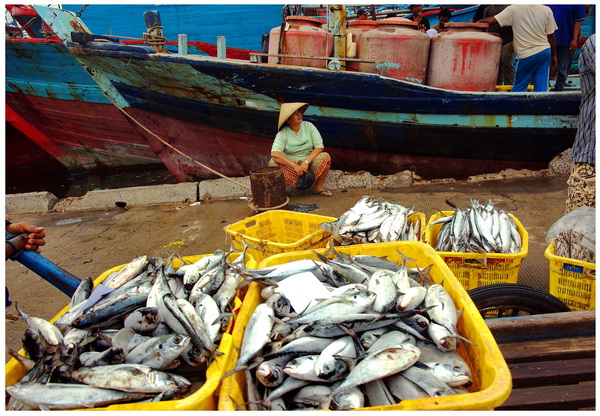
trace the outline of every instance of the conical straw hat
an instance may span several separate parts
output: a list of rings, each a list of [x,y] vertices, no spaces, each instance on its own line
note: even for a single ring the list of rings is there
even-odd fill
[[[281,104],[280,112],[279,116],[278,125],[278,131],[282,126],[287,120],[295,111],[300,110],[303,114],[309,105],[308,103],[294,102],[289,103],[285,103]]]

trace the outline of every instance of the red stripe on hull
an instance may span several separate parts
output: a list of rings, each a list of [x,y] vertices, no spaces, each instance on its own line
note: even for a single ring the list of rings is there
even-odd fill
[[[53,146],[49,146],[48,141],[30,136],[35,142],[71,169],[97,169],[121,166],[140,166],[160,164],[160,161],[149,147],[144,137],[137,132],[116,107],[108,104],[63,100],[6,92],[6,103],[17,113],[45,136]]]

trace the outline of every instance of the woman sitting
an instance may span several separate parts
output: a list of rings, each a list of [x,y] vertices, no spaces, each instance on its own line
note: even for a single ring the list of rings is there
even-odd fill
[[[311,123],[303,120],[303,113],[308,108],[308,103],[285,103],[281,105],[278,126],[279,131],[276,136],[271,151],[271,160],[268,166],[279,166],[283,169],[284,181],[295,188],[300,177],[310,170],[314,175],[316,179],[313,186],[314,193],[326,197],[332,196],[331,191],[324,189],[323,184],[330,169],[331,159],[329,154],[325,152],[322,138],[316,127]]]

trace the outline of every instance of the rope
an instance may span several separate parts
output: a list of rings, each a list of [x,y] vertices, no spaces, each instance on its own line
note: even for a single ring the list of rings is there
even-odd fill
[[[162,26],[156,25],[148,29],[148,32],[144,32],[144,39],[146,43],[154,48],[157,53],[168,53],[168,52],[164,45],[167,43],[167,39],[162,35]]]
[[[130,119],[143,129],[154,137],[162,143],[190,161],[200,166],[216,175],[228,180],[243,188],[251,190],[250,187],[237,181],[222,174],[207,166],[187,155],[172,145],[161,138],[143,125],[116,103],[107,95],[102,91],[106,98],[110,101],[122,112]]]
[[[89,4],[85,4],[87,5],[83,5],[81,9],[77,12],[76,11],[76,15],[78,18],[81,17],[82,12],[86,10],[86,9]]]
[[[21,27],[19,32],[14,34],[10,34],[9,37],[14,38],[18,37],[19,35],[22,36],[23,36],[23,34],[32,24],[37,18],[39,16],[34,16],[33,18],[29,20],[26,24]]]

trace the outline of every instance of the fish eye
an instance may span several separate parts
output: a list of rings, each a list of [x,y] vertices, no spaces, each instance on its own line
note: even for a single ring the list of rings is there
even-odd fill
[[[182,342],[183,338],[181,336],[177,335],[174,339],[175,344],[178,344]]]

